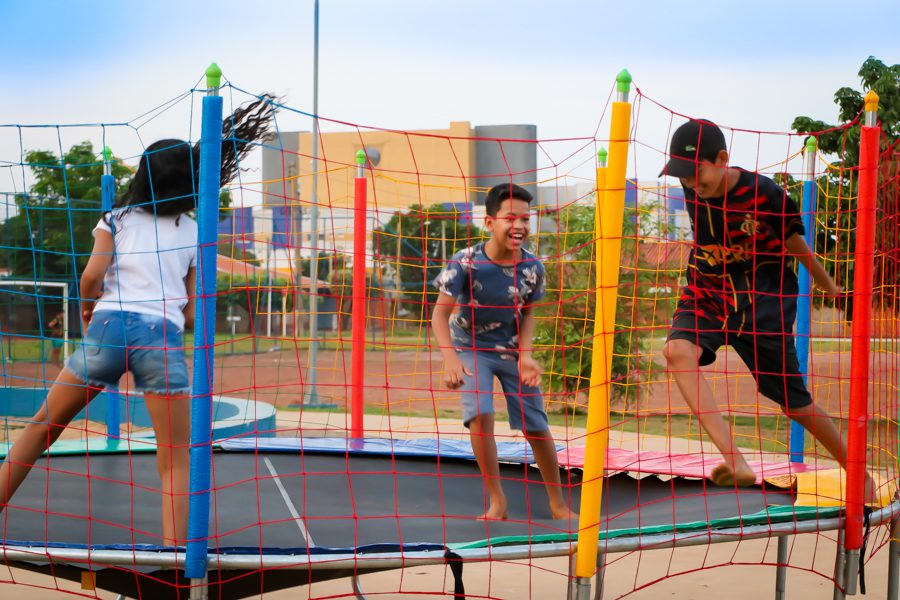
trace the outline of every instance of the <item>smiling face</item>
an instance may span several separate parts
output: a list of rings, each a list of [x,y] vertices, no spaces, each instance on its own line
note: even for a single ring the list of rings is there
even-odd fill
[[[518,199],[513,198],[502,201],[495,216],[485,216],[485,227],[491,234],[491,240],[495,249],[514,255],[519,251],[530,233],[530,206],[528,202]]]
[[[699,198],[713,198],[723,196],[726,190],[728,167],[728,154],[723,149],[716,157],[714,162],[705,159],[698,162],[696,173],[688,177],[679,178],[683,186],[694,191]]]

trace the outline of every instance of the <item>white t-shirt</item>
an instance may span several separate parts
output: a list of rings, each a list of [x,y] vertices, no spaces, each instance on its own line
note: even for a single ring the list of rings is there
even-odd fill
[[[94,309],[132,312],[163,317],[183,330],[184,326],[183,309],[194,290],[186,290],[184,279],[189,269],[195,265],[198,235],[197,223],[186,215],[174,216],[156,216],[136,207],[123,214],[123,210],[117,209],[107,217],[114,227],[114,257],[105,274],[102,294]],[[102,218],[93,231],[112,232],[110,224]]]

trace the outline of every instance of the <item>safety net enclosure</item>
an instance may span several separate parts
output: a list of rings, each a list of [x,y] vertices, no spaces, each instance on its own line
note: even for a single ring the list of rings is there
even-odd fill
[[[721,122],[731,164],[773,180],[796,207],[774,210],[745,189],[749,204],[723,209],[722,225],[735,224],[731,246],[712,248],[694,239],[701,206],[676,179],[660,177],[673,133],[686,119],[644,94],[623,70],[582,136],[541,140],[534,125],[451,123],[448,128],[408,131],[360,125],[315,114],[226,82],[212,66],[204,87],[191,90],[124,124],[1,126],[0,135],[17,140],[18,154],[0,162],[13,185],[0,193],[8,202],[2,229],[9,281],[1,280],[3,456],[28,429],[67,357],[83,350],[79,282],[93,247],[92,231],[125,193],[143,153],[155,138],[178,137],[196,154],[196,249],[195,325],[175,350],[186,352],[190,375],[191,442],[179,445],[155,439],[147,402],[130,374],[87,406],[35,467],[0,515],[5,581],[16,582],[19,569],[45,573],[46,587],[85,594],[62,580],[138,598],[241,598],[304,585],[310,597],[335,597],[321,582],[347,578],[360,598],[365,574],[436,564],[444,575],[416,585],[399,576],[385,594],[449,596],[509,597],[510,574],[467,580],[468,563],[503,564],[515,578],[553,577],[561,594],[627,596],[665,579],[736,562],[710,554],[685,567],[675,559],[682,547],[775,538],[774,547],[742,562],[773,565],[775,593],[783,593],[788,569],[803,569],[834,581],[835,594],[856,593],[860,564],[887,554],[897,574],[896,502],[900,262],[897,139],[877,120],[878,98],[870,92],[855,119],[830,131],[760,132]],[[447,389],[432,324],[440,274],[469,257],[474,269],[492,232],[484,201],[489,188],[514,182],[532,195],[524,249],[543,264],[542,293],[526,306],[534,321],[533,356],[543,370],[541,389],[555,449],[563,500],[578,517],[554,519],[529,435],[505,425],[511,416],[504,397],[523,393],[489,384],[497,416],[498,479],[509,502],[507,519],[476,519],[490,504],[476,455],[483,441],[464,426],[460,391]],[[757,353],[753,371],[729,344],[730,324],[709,365],[680,371],[666,356],[667,337],[699,252],[763,272],[786,241],[767,248],[755,242],[771,221],[785,222],[785,212],[803,227],[771,229],[784,238],[798,230],[822,267],[845,292],[833,298],[814,286],[808,264],[783,261],[797,287],[781,283],[766,292],[795,307],[796,329],[779,332],[783,344],[794,347],[805,386],[847,442],[847,470],[757,387],[758,376],[785,374]],[[704,412],[689,410],[690,382],[706,382],[757,479],[753,486],[714,485],[709,477],[723,458],[701,428]],[[274,111],[272,133],[241,158],[232,180],[221,182],[221,147],[247,143],[222,115],[256,102]],[[190,490],[165,494],[158,461],[177,449],[190,447]],[[183,502],[189,515],[187,537],[167,544],[158,507]],[[812,559],[788,552],[793,535],[817,537]],[[887,595],[897,598],[897,577],[890,578]],[[180,129],[162,131],[160,118]]]

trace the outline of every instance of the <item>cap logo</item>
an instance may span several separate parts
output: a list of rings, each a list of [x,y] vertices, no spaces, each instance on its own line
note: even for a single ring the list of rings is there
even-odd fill
[[[696,147],[692,145],[689,145],[685,146],[685,151],[690,152],[694,152],[696,151]]]

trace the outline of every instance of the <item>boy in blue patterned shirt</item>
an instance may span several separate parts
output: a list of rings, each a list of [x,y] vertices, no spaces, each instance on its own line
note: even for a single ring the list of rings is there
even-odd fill
[[[478,519],[508,519],[507,502],[501,486],[494,429],[493,378],[499,379],[506,398],[511,428],[521,430],[530,444],[547,489],[552,519],[574,518],[563,497],[555,446],[544,409],[540,388],[542,369],[533,357],[531,347],[535,324],[532,307],[544,294],[544,268],[539,259],[522,248],[529,233],[531,193],[516,184],[500,184],[490,189],[485,200],[485,226],[491,235],[489,241],[465,249],[455,254],[433,283],[440,293],[434,309],[432,323],[435,337],[444,360],[444,384],[451,389],[461,389],[464,425],[469,428],[472,447],[488,491],[489,507]]]

